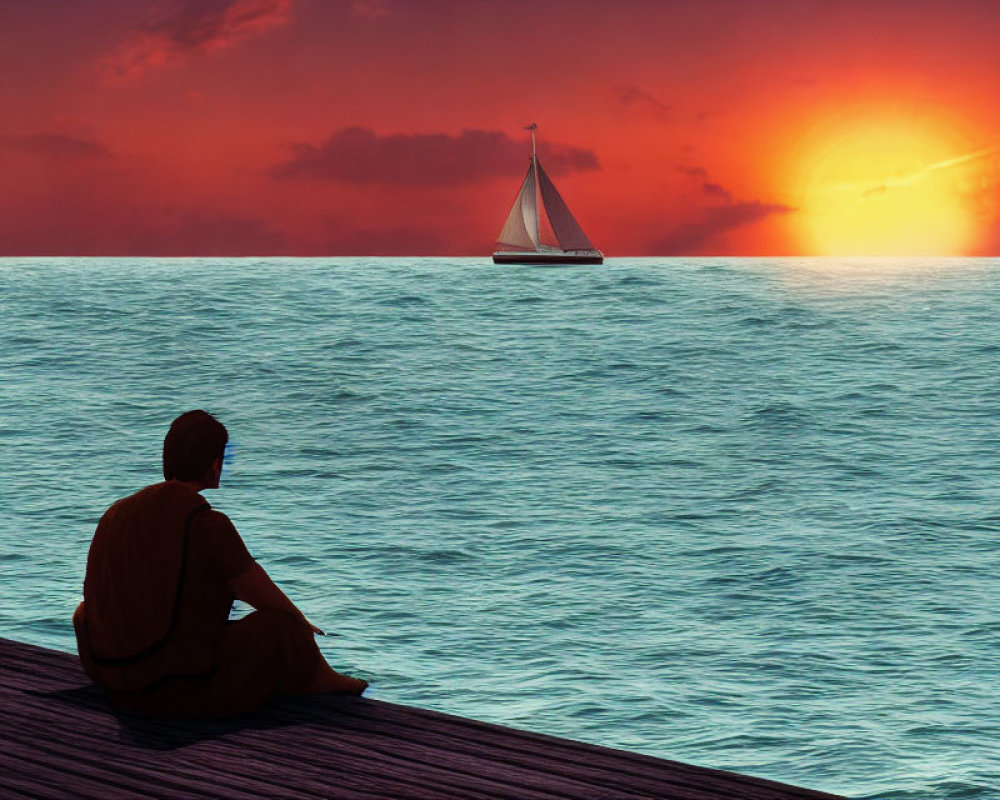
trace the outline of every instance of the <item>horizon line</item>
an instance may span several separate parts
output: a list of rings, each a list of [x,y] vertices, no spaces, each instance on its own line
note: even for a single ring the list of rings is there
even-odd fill
[[[0,260],[60,259],[98,259],[121,260],[133,259],[152,260],[214,259],[274,259],[299,260],[368,258],[373,259],[404,259],[409,258],[432,259],[445,259],[490,260],[490,254],[415,254],[396,255],[374,254],[335,254],[291,255],[270,253],[264,254],[176,254],[172,255],[152,254],[101,254],[79,253],[72,254],[0,254]],[[605,255],[605,260],[636,259],[838,259],[844,260],[871,259],[951,259],[960,260],[1000,258],[1000,252],[994,255],[978,254],[965,255],[953,254],[912,254],[748,254],[734,255],[728,254],[618,255]]]

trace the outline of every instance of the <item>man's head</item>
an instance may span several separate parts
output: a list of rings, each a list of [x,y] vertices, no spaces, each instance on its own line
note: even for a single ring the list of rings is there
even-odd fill
[[[218,485],[218,476],[215,472],[217,460],[221,463],[228,440],[228,433],[224,425],[210,414],[202,410],[194,410],[182,414],[173,421],[165,438],[163,448],[163,471],[165,480],[177,480],[187,482],[203,482],[213,488]]]

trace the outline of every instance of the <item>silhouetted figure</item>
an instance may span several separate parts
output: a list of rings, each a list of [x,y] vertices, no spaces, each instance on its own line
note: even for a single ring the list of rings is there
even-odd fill
[[[113,504],[102,516],[89,550],[83,600],[73,617],[82,665],[90,678],[105,689],[116,708],[146,716],[205,718],[222,717],[256,709],[277,693],[363,693],[366,682],[336,672],[326,663],[313,638],[320,630],[311,624],[253,558],[227,515],[212,509],[198,492],[218,487],[228,432],[212,415],[200,410],[184,413],[173,422],[162,446],[164,480]],[[229,621],[230,608],[236,598],[258,609],[239,621]]]

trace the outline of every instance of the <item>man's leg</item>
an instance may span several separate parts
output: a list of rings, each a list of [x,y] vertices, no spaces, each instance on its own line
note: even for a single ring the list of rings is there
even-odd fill
[[[313,632],[298,617],[283,611],[256,611],[241,619],[227,625],[217,651],[216,670],[212,683],[213,706],[221,710],[251,705],[256,708],[276,693],[299,694],[334,693],[361,694],[367,686],[365,682],[336,672],[328,665],[317,646]]]
[[[206,676],[170,678],[140,692],[111,694],[112,702],[124,710],[146,716],[185,718],[221,718],[258,709],[276,694],[342,693],[360,695],[367,685],[364,681],[339,674],[328,665],[316,645],[312,631],[297,616],[281,611],[256,611],[239,620],[226,625],[217,649],[213,672]]]

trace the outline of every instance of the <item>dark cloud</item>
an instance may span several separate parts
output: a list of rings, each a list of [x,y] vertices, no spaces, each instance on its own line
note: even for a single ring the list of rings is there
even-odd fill
[[[708,179],[708,171],[701,167],[678,167],[678,170],[687,176],[698,179]]]
[[[701,187],[708,196],[728,202],[732,201],[732,196],[729,191],[719,184],[710,182],[704,182]]]
[[[708,208],[699,220],[676,229],[667,236],[651,244],[649,249],[650,254],[667,256],[688,255],[700,252],[717,237],[734,229],[755,223],[773,215],[791,213],[794,209],[786,205],[755,202],[732,203]]]
[[[355,184],[387,184],[401,186],[439,186],[467,184],[498,177],[510,178],[525,169],[529,156],[526,140],[513,140],[501,131],[466,130],[456,136],[444,133],[378,135],[368,128],[351,127],[336,132],[325,142],[318,145],[303,143],[292,145],[293,157],[271,170],[274,178],[293,180],[327,180]],[[543,144],[539,145],[539,154],[546,170],[553,174],[600,169],[594,151],[567,146]]]
[[[687,176],[695,179],[701,181],[701,187],[704,193],[710,197],[727,203],[731,203],[733,199],[732,193],[720,184],[709,180],[709,173],[705,168],[698,166],[692,167],[678,167],[678,170]]]
[[[616,87],[616,92],[619,102],[626,106],[647,112],[660,117],[665,116],[670,110],[670,106],[663,103],[651,94],[634,85]]]
[[[98,142],[59,134],[33,134],[16,136],[0,136],[0,148],[17,151],[33,155],[66,159],[87,160],[106,158],[111,154],[104,145]]]
[[[380,20],[390,17],[391,13],[385,1],[383,0],[354,0],[351,4],[351,12],[355,16],[371,20]]]
[[[186,0],[177,5],[173,13],[158,23],[148,26],[147,33],[161,37],[178,51],[203,50],[226,45],[286,21],[291,0]]]
[[[182,62],[190,54],[221,49],[284,23],[288,20],[291,0],[175,0],[165,15],[144,25],[127,36],[113,53],[103,62],[110,78],[132,78],[152,67],[171,65]]]

